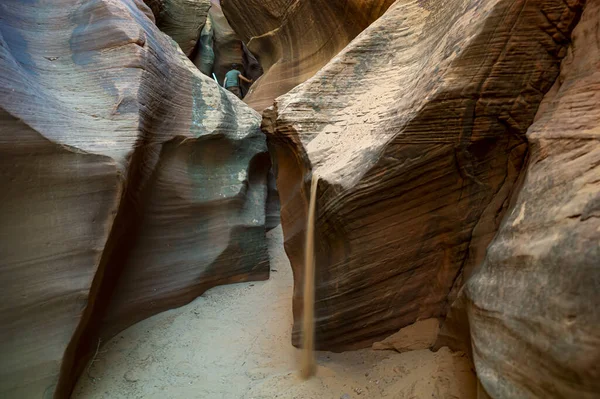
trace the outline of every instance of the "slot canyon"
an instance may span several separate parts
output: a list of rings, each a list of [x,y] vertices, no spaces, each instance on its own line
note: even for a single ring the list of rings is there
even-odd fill
[[[374,398],[419,399],[600,398],[600,0],[0,0],[0,399],[223,398],[339,399]],[[316,362],[310,372],[300,369],[306,358]]]

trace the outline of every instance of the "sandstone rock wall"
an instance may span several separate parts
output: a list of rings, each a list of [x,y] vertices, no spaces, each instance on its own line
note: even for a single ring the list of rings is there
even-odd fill
[[[209,15],[213,24],[214,38],[213,50],[215,55],[213,70],[218,80],[222,85],[226,73],[231,69],[232,64],[237,64],[241,67],[240,70],[247,78],[255,80],[262,76],[263,70],[261,66],[244,44],[238,34],[233,30],[224,14],[219,0],[212,0],[212,5],[209,11]],[[250,84],[241,81],[241,87],[244,95],[249,92]]]
[[[474,268],[480,262],[501,221],[527,154],[526,130],[531,124],[539,103],[558,75],[560,59],[566,54],[570,33],[577,20],[583,2],[555,0],[516,1],[500,0],[454,0],[446,3],[398,1],[312,79],[277,100],[274,108],[266,111],[263,123],[277,167],[285,245],[295,275],[294,310],[295,320],[300,320],[302,272],[308,185],[313,173],[320,175],[317,203],[316,243],[317,257],[316,317],[317,348],[341,350],[367,346],[418,320],[445,317],[448,305]],[[298,342],[298,322],[294,329],[294,342]]]
[[[196,54],[193,61],[200,71],[211,78],[212,76],[215,58],[214,47],[214,31],[212,21],[209,15],[203,28],[200,37]]]
[[[215,41],[214,46],[215,60],[213,71],[222,85],[225,75],[231,68],[231,64],[235,63],[241,65],[243,60],[243,51],[242,42],[239,37],[229,24],[227,19],[223,13],[219,0],[212,0],[212,5],[209,13],[213,22],[214,36]]]
[[[273,104],[275,98],[310,78],[371,23],[385,12],[395,0],[353,0],[349,1],[307,0],[298,1],[286,0],[221,0],[223,10],[232,27],[241,37],[252,53],[256,54],[266,74],[253,86],[245,100],[253,108],[260,111]]]
[[[259,115],[198,71],[173,41],[156,28],[151,11],[141,0],[62,0],[58,3],[9,0],[0,5],[0,184],[2,188],[0,239],[0,397],[68,397],[74,380],[102,339],[146,316],[184,303],[216,284],[268,278],[269,267],[264,238],[269,159]]]
[[[155,17],[156,25],[165,33],[178,43],[183,52],[189,57],[194,51],[207,17],[208,12],[211,5],[210,0],[145,0],[145,2],[151,9]]]
[[[530,156],[523,184],[515,203],[489,248],[484,263],[468,282],[466,289],[474,359],[478,375],[483,387],[494,398],[597,398],[600,392],[600,228],[600,38],[600,2],[589,1],[573,34],[573,43],[562,63],[560,76],[546,96],[527,135],[530,146]]]

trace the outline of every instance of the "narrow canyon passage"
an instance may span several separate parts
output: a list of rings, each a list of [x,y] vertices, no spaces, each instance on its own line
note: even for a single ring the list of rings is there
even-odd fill
[[[0,399],[249,399],[381,399],[600,399],[600,16],[600,0],[0,0]]]
[[[80,379],[73,394],[74,399],[125,398],[163,399],[192,398],[230,399],[235,398],[380,398],[475,398],[475,378],[466,357],[443,348],[436,353],[425,350],[402,353],[367,350],[341,353],[317,352],[318,369],[316,377],[306,381],[301,380],[297,371],[300,351],[292,346],[290,340],[292,324],[291,301],[293,279],[289,262],[284,252],[282,231],[280,226],[267,234],[272,272],[269,281],[222,286],[210,290],[188,305],[156,315],[129,328],[101,347],[92,363]]]

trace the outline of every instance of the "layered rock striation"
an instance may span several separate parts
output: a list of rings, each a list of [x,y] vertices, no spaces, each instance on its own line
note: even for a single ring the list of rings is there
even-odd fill
[[[175,40],[186,55],[191,56],[195,49],[206,21],[211,2],[210,0],[145,0],[145,2],[151,9],[155,17],[156,25],[165,33]]]
[[[243,75],[250,79],[255,80],[259,78],[263,73],[263,69],[251,52],[247,48],[239,36],[230,25],[228,20],[224,14],[219,0],[212,0],[212,6],[209,13],[213,26],[214,38],[214,43],[213,48],[215,56],[213,70],[219,82],[222,84],[226,73],[232,68],[232,64],[237,64]],[[240,82],[242,91],[245,96],[248,92],[251,85],[245,82]]]
[[[0,240],[0,397],[68,397],[74,381],[89,357],[107,337],[135,322],[163,310],[186,303],[209,288],[218,284],[268,278],[269,268],[265,242],[265,213],[269,160],[259,115],[198,71],[176,44],[156,28],[151,10],[140,0],[62,0],[58,3],[7,0],[0,5],[0,184],[2,188]]]
[[[310,78],[371,23],[384,13],[395,0],[354,0],[342,2],[338,1],[316,0],[297,1],[287,0],[221,0],[223,11],[234,30],[248,46],[249,50],[257,56],[265,72],[264,76],[253,86],[245,100],[253,108],[260,111],[272,105],[275,98],[286,93],[294,87]]]
[[[582,1],[543,0],[527,1],[487,0],[476,1],[454,0],[445,3],[398,1],[313,78],[277,100],[273,108],[265,111],[264,127],[276,166],[286,250],[294,271],[294,343],[298,343],[301,316],[303,251],[309,183],[313,174],[319,175],[316,230],[316,333],[318,349],[344,350],[368,346],[421,319],[444,318],[449,304],[485,254],[485,250],[497,230],[526,159],[528,146],[525,134],[545,93],[554,83],[581,10]]]
[[[589,1],[573,34],[573,42],[561,66],[560,76],[544,99],[533,124],[527,131],[530,155],[521,190],[497,235],[488,249],[484,262],[467,283],[466,294],[474,361],[481,384],[492,398],[597,398],[600,391],[600,219],[600,60],[600,3]]]
[[[212,74],[215,60],[214,43],[214,32],[212,19],[209,14],[202,30],[198,44],[198,48],[195,56],[193,62],[203,74],[212,77]]]

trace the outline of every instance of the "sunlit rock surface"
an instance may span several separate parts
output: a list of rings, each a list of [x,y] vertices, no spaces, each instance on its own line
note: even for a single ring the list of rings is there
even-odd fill
[[[259,115],[199,72],[173,41],[156,28],[150,9],[140,0],[63,0],[56,2],[9,0],[0,3],[0,186],[2,190],[0,214],[0,398],[68,398],[73,382],[101,341],[122,328],[159,311],[185,303],[214,285],[268,277],[269,268],[265,245],[265,211],[269,160]]]
[[[600,2],[589,1],[581,20],[573,32],[573,43],[562,63],[560,77],[545,97],[536,116],[536,122],[526,131],[530,146],[530,156],[522,187],[497,236],[489,247],[484,263],[468,282],[466,291],[469,299],[468,311],[475,364],[482,385],[492,398],[597,398],[600,392],[600,228],[600,38]]]
[[[558,76],[560,61],[568,48],[570,31],[578,18],[581,2],[556,0],[515,1],[503,0],[454,0],[446,2],[397,2],[314,77],[277,100],[274,108],[265,111],[264,127],[275,160],[286,250],[295,274],[294,310],[295,318],[294,343],[298,343],[301,316],[303,253],[307,204],[311,175],[319,174],[316,231],[316,341],[319,349],[343,350],[368,346],[419,320],[444,317],[449,304],[475,266],[481,262],[505,212],[511,192],[526,159],[527,145],[525,134],[542,99]]]

